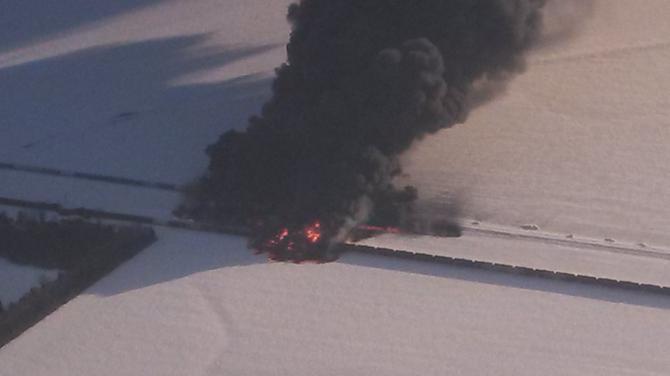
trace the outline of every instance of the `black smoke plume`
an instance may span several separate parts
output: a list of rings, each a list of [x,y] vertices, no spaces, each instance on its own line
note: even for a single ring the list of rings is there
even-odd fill
[[[254,229],[253,244],[260,248],[271,245],[285,249],[281,258],[321,257],[332,244],[342,240],[353,226],[369,220],[384,225],[394,223],[418,194],[413,187],[394,187],[392,179],[402,171],[397,156],[422,137],[464,121],[483,83],[503,80],[524,69],[523,55],[540,34],[543,0],[303,0],[289,7],[288,18],[292,26],[287,62],[277,69],[272,98],[263,108],[259,116],[251,118],[245,131],[229,131],[206,150],[210,160],[209,169],[196,185],[190,202],[183,208],[201,220],[244,223]],[[305,229],[319,222],[316,246],[309,249],[296,245]]]

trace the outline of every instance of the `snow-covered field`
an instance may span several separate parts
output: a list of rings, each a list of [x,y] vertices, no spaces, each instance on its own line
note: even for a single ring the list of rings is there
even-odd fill
[[[533,223],[548,231],[663,245],[670,245],[670,166],[667,161],[670,150],[670,28],[667,18],[670,13],[670,2],[663,0],[600,0],[596,1],[572,1],[582,14],[589,9],[591,15],[580,21],[580,28],[567,38],[538,49],[532,54],[527,71],[511,82],[505,95],[475,111],[464,125],[425,139],[406,158],[410,179],[419,186],[425,210],[437,215],[446,210],[450,201],[459,200],[467,217],[510,226]]]
[[[1,350],[2,373],[34,375],[312,375],[372,374],[391,375],[668,375],[670,360],[666,355],[670,337],[670,298],[555,281],[532,280],[503,274],[351,254],[332,264],[300,265],[267,262],[264,257],[250,255],[243,239],[170,230],[158,232],[161,240]]]
[[[38,0],[10,0],[3,2],[0,15],[0,85],[4,93],[0,121],[0,160],[146,179],[184,183],[197,176],[206,166],[204,147],[215,140],[222,131],[234,127],[244,127],[248,116],[258,110],[268,95],[273,68],[285,60],[284,46],[290,29],[284,18],[289,0],[133,0],[97,1],[65,0],[46,5]]]
[[[547,16],[548,34],[545,42],[531,54],[527,72],[512,81],[504,95],[474,111],[465,124],[420,141],[406,157],[408,180],[419,187],[426,215],[443,216],[456,201],[467,217],[503,225],[539,224],[544,230],[634,242],[670,244],[670,196],[665,188],[670,184],[666,158],[669,144],[670,90],[670,30],[665,15],[670,14],[670,3],[665,0],[555,0]],[[161,0],[94,2],[68,0],[45,6],[32,1],[9,0],[8,10],[0,13],[0,85],[5,93],[0,121],[0,160],[183,184],[201,173],[207,164],[203,149],[227,128],[244,126],[248,116],[257,112],[268,95],[273,68],[284,62],[288,28],[283,15],[289,0]]]
[[[41,282],[55,280],[59,271],[42,269],[30,266],[23,266],[12,263],[0,256],[0,300],[5,308],[10,304],[16,302],[24,295],[29,292],[32,287],[39,287]]]
[[[247,252],[243,238],[160,229],[157,243],[0,350],[0,375],[238,375],[410,374],[445,375],[668,375],[669,297],[457,268],[351,254],[330,265],[274,264]],[[495,227],[535,224],[547,233],[584,239],[611,239],[617,244],[640,244],[661,250],[670,248],[670,174],[666,160],[669,152],[670,86],[670,2],[663,0],[553,0],[548,38],[530,57],[528,71],[511,82],[505,94],[473,112],[466,124],[422,140],[405,157],[409,181],[419,186],[425,216],[448,216],[452,207],[461,207],[465,216]],[[0,5],[0,86],[5,94],[0,105],[0,162],[12,162],[182,184],[199,175],[207,165],[203,148],[228,128],[241,127],[268,97],[273,68],[283,62],[289,28],[283,17],[290,0],[171,0],[63,1],[9,0]],[[375,239],[375,244],[519,264],[667,284],[670,267],[665,260],[595,250],[467,234],[464,238],[437,244],[425,239]],[[2,171],[0,195],[167,218],[177,198],[174,193]]]
[[[364,240],[358,244],[443,256],[496,263],[507,265],[554,271],[664,286],[670,286],[670,253],[627,245],[609,245],[584,242],[580,240],[557,241],[553,238],[509,236],[507,231],[503,235],[466,230],[460,238],[450,238],[396,234],[388,234]]]
[[[149,216],[168,220],[172,216],[171,212],[181,200],[178,193],[168,191],[82,180],[65,177],[58,177],[13,171],[0,171],[0,181],[4,182],[0,191],[2,196],[25,200],[44,202],[58,203],[67,208],[80,208],[99,209],[130,214]]]

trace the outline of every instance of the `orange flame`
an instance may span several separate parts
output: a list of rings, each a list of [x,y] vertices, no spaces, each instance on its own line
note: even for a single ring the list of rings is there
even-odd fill
[[[270,248],[274,247],[278,245],[289,235],[289,231],[287,228],[283,228],[282,230],[273,237],[267,240],[264,244],[265,247],[270,247]]]
[[[277,236],[277,240],[280,241],[284,240],[289,234],[289,230],[286,228],[285,228],[281,230],[281,231]]]
[[[313,244],[318,242],[322,237],[321,229],[321,225],[319,221],[315,221],[312,225],[307,226],[304,230],[304,234],[307,240]]]
[[[319,221],[317,221],[312,224],[307,226],[303,230],[303,234],[306,239],[311,243],[316,243],[322,239],[321,225]],[[268,244],[273,245],[277,245],[286,239],[290,234],[288,228],[284,228],[273,237],[274,238],[269,239]],[[294,242],[290,242],[291,244]]]
[[[282,228],[262,243],[258,250],[261,252],[268,252],[270,259],[277,260],[293,260],[299,262],[317,257],[319,257],[320,253],[319,242],[323,241],[325,237],[323,231],[322,224],[317,220],[308,225],[294,231],[289,228]]]

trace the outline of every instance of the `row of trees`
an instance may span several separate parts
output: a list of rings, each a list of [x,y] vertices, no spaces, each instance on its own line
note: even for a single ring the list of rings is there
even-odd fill
[[[14,218],[0,213],[0,257],[5,257],[15,263],[62,270],[55,281],[42,281],[39,287],[34,287],[17,302],[4,307],[0,301],[0,348],[4,345],[57,308],[83,291],[87,287],[156,240],[155,235],[151,228],[141,227],[122,227],[90,222],[78,219],[47,220],[44,215],[31,215],[23,213]]]
[[[0,213],[0,256],[5,258],[14,263],[24,265],[30,265],[48,269],[70,270],[77,266],[85,256],[94,250],[96,246],[113,237],[116,230],[113,226],[87,222],[80,219],[48,220],[42,215],[30,215],[26,213],[20,213],[15,219]]]

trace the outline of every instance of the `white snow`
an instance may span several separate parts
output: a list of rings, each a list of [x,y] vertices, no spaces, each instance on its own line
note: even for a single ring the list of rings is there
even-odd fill
[[[66,0],[46,6],[35,0],[9,0],[0,13],[0,85],[5,93],[0,122],[0,160],[144,179],[184,183],[202,173],[206,165],[205,147],[227,129],[245,127],[248,116],[256,112],[267,98],[273,69],[286,59],[284,49],[289,29],[285,17],[288,0],[201,0],[194,1],[128,0],[83,2],[76,0]]]
[[[665,15],[670,13],[670,3],[664,0],[554,0],[547,11],[548,32],[544,44],[531,55],[527,71],[512,81],[505,94],[475,110],[466,123],[421,141],[405,156],[409,182],[419,186],[424,214],[440,217],[458,200],[467,217],[510,226],[533,223],[546,230],[639,243],[670,244],[670,196],[664,188],[670,184],[666,158],[670,136],[668,131],[670,75],[670,30]],[[76,0],[36,8],[35,1],[10,0],[8,11],[0,13],[0,25],[7,25],[0,38],[0,85],[6,93],[0,125],[0,160],[184,184],[204,171],[207,160],[202,150],[226,129],[244,127],[247,117],[257,112],[269,94],[272,70],[285,60],[284,46],[289,34],[284,11],[290,0],[160,0],[96,2],[84,7]]]
[[[664,286],[670,286],[670,253],[640,248],[593,246],[589,243],[574,241],[556,242],[551,238],[527,238],[516,236],[498,235],[466,230],[462,237],[454,238],[393,234],[389,234],[361,241],[360,244],[378,247],[418,252],[451,257],[545,270],[554,271]]]
[[[0,375],[314,375],[369,374],[392,375],[667,375],[670,371],[669,298],[663,296],[352,254],[331,265],[274,264],[247,252],[243,238],[160,229],[158,242],[0,350]],[[405,157],[409,182],[420,187],[422,212],[431,217],[449,215],[452,208],[460,206],[465,216],[484,223],[513,227],[531,224],[548,233],[580,239],[612,239],[613,245],[645,243],[656,249],[670,248],[670,173],[668,169],[670,101],[670,2],[663,0],[554,0],[548,19],[550,32],[542,47],[533,52],[526,72],[511,82],[505,94],[475,111],[465,124],[420,141]],[[174,0],[62,1],[8,0],[0,13],[0,86],[5,94],[0,119],[0,161],[28,164],[182,184],[203,173],[207,161],[203,151],[223,130],[242,127],[269,96],[273,68],[284,61],[289,28],[284,19],[289,0]],[[518,264],[661,283],[667,283],[668,262],[609,252],[470,234],[461,239],[374,239],[381,244]],[[173,193],[1,171],[0,195],[167,218],[177,199]]]
[[[0,351],[0,363],[6,375],[91,375],[340,375],[344,374],[421,375],[667,375],[670,365],[666,350],[670,344],[670,298],[554,281],[528,280],[523,277],[377,257],[349,254],[334,264],[300,265],[267,262],[264,257],[251,255],[240,238],[172,230],[159,232],[160,241],[38,324]]]
[[[98,209],[122,213],[168,219],[172,218],[171,211],[180,203],[180,195],[176,192],[168,191],[82,180],[65,177],[58,177],[14,171],[0,171],[0,179],[3,183],[0,192],[1,196],[25,200],[41,202],[58,203],[67,208],[79,208]]]
[[[0,301],[6,309],[10,304],[16,302],[34,287],[39,287],[41,282],[55,280],[58,275],[58,270],[48,270],[30,266],[18,265],[10,262],[0,256]]]
[[[443,215],[455,200],[461,202],[464,216],[502,225],[515,226],[532,223],[547,231],[577,234],[620,241],[670,244],[670,165],[666,162],[670,151],[670,69],[670,24],[666,21],[670,10],[670,2],[663,0],[599,0],[595,1],[565,1],[592,14],[579,21],[579,30],[566,38],[533,52],[526,72],[513,80],[504,95],[474,111],[465,124],[420,141],[405,158],[410,181],[419,187],[423,208],[436,216]]]

